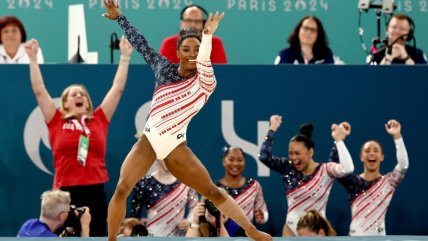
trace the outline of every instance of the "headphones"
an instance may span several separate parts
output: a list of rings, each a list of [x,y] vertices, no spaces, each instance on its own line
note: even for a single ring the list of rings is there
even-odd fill
[[[180,19],[183,20],[183,15],[186,10],[191,7],[195,7],[197,8],[203,13],[204,23],[204,25],[208,17],[208,13],[202,6],[194,4],[190,4],[192,5],[189,5],[183,8],[180,14]]]
[[[407,37],[406,41],[408,42],[413,40],[414,39],[415,25],[414,21],[409,16],[401,14],[397,15],[394,15],[390,18],[388,20],[386,24],[386,27],[388,27],[390,22],[393,17],[394,19],[394,17],[400,20],[407,20],[410,26],[410,28]]]

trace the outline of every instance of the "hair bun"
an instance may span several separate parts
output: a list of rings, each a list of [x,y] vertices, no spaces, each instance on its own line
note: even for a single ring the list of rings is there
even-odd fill
[[[309,123],[305,123],[301,125],[299,130],[299,134],[301,134],[305,136],[310,139],[311,139],[312,135],[312,130],[313,132],[314,128],[313,124]]]

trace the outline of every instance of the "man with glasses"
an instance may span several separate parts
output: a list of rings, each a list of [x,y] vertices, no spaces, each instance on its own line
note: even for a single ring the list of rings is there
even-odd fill
[[[71,199],[69,192],[58,190],[54,190],[52,191],[45,191],[41,197],[41,213],[39,219],[30,219],[23,224],[18,233],[17,237],[59,237],[55,232],[61,228],[62,228],[69,215]],[[80,218],[81,232],[80,237],[89,237],[89,225],[91,220],[91,216],[88,207],[83,207],[84,211]],[[76,209],[74,214],[78,215]]]
[[[189,5],[184,8],[181,12],[181,18],[180,29],[193,29],[198,31],[202,31],[204,25],[208,14],[205,9],[198,5]],[[179,34],[171,36],[164,39],[161,45],[159,52],[168,59],[171,63],[178,64],[179,60],[177,56],[177,45],[179,37]],[[226,55],[222,41],[218,36],[212,36],[212,42],[211,63],[216,64],[226,64],[227,60]]]
[[[378,64],[386,65],[393,64],[404,64],[408,65],[421,64],[425,64],[427,63],[425,55],[421,49],[417,49],[415,45],[414,32],[414,28],[415,28],[413,20],[409,16],[402,14],[396,14],[391,17],[387,24],[386,28],[387,40],[388,40],[386,48],[383,49],[373,55],[373,60]],[[405,43],[412,41],[412,39],[414,44],[411,46]]]

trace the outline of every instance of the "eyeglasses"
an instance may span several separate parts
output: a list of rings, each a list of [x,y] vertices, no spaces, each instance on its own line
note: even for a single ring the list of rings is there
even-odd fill
[[[195,23],[196,24],[203,24],[204,20],[187,19],[182,19],[183,22],[187,24]]]
[[[306,32],[313,33],[317,33],[317,29],[315,28],[314,28],[307,26],[301,26],[301,29]]]

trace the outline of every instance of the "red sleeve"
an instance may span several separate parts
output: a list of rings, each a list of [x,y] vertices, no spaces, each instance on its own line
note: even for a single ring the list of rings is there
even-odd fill
[[[211,64],[227,64],[227,59],[224,47],[222,41],[219,37],[213,36],[212,43]]]
[[[48,128],[49,128],[56,124],[60,119],[61,117],[62,119],[62,113],[58,110],[60,109],[56,109],[54,115],[50,121],[49,123],[45,122],[47,124]]]
[[[160,48],[159,53],[167,58],[170,62],[174,64],[178,64],[179,62],[179,60],[176,53],[176,47],[178,40],[179,39],[175,36],[172,36],[165,38],[162,43]]]
[[[96,116],[98,116],[106,126],[107,125],[111,122],[107,119],[107,118],[101,106],[98,106],[95,110],[93,115]]]

